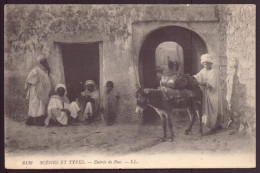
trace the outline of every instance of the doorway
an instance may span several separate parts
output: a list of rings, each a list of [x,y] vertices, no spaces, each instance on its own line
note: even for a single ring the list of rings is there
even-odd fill
[[[64,70],[65,82],[67,89],[68,94],[67,95],[70,101],[74,101],[80,94],[85,88],[85,84],[84,86],[86,80],[94,80],[96,83],[97,87],[99,87],[100,75],[100,67],[99,62],[100,60],[99,55],[100,57],[99,50],[99,43],[72,43],[74,44],[66,43],[62,44],[61,42],[61,51],[63,63]]]
[[[208,52],[206,45],[204,41],[198,34],[191,30],[183,27],[177,26],[164,26],[166,27],[159,28],[153,31],[146,36],[144,40],[140,49],[139,56],[138,70],[139,74],[140,84],[145,88],[157,88],[158,86],[156,66],[156,49],[161,43],[170,42],[174,42],[179,45],[182,49],[183,63],[184,67],[183,68],[183,73],[188,74],[194,75],[194,74],[198,73],[201,68],[200,60],[200,56]]]

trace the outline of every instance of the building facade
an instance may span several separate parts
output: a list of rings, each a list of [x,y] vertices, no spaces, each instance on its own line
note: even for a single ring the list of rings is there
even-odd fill
[[[53,87],[58,83],[65,83],[72,91],[76,84],[80,85],[87,79],[94,79],[98,85],[102,96],[106,80],[112,80],[121,97],[118,120],[124,122],[134,122],[139,118],[135,114],[135,85],[140,84],[146,87],[155,87],[151,76],[155,76],[155,52],[158,45],[164,42],[174,42],[182,47],[184,60],[184,73],[195,74],[202,68],[200,64],[200,56],[207,52],[215,55],[219,63],[221,83],[225,109],[230,111],[237,117],[238,121],[243,122],[253,133],[255,129],[255,83],[256,79],[255,74],[255,5],[250,5],[5,5],[5,62],[5,113],[9,116],[23,117],[27,115],[27,104],[23,88],[25,80],[29,72],[34,67],[38,55],[43,55],[48,58],[51,69],[51,78]]]

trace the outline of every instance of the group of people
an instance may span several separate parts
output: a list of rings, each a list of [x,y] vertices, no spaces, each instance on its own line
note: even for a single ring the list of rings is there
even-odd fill
[[[70,124],[73,125],[83,122],[84,124],[88,124],[94,121],[95,118],[101,113],[107,125],[111,125],[115,122],[119,97],[118,92],[114,89],[114,85],[112,81],[108,81],[106,84],[106,89],[101,99],[99,92],[94,81],[92,80],[87,80],[85,83],[85,90],[79,94],[81,95],[70,103],[69,99],[67,97],[67,90],[65,85],[60,83],[55,86],[55,94],[50,97],[51,85],[49,74],[50,74],[50,69],[46,58],[41,56],[37,58],[38,64],[29,74],[26,80],[25,85],[25,89],[27,89],[27,98],[29,101],[29,109],[28,113],[29,117],[26,122],[27,125],[43,125],[47,126],[54,125],[58,125],[65,126]]]
[[[67,125],[79,122],[84,122],[89,123],[93,121],[97,115],[101,112],[107,125],[111,125],[114,123],[116,115],[117,102],[119,98],[119,94],[113,89],[114,85],[112,81],[108,81],[106,84],[106,90],[101,99],[99,93],[99,92],[93,80],[87,80],[85,83],[85,89],[76,100],[70,103],[67,97],[67,90],[65,84],[57,84],[55,87],[55,94],[49,98],[51,88],[51,84],[49,76],[50,72],[50,69],[46,58],[42,57],[38,57],[37,60],[38,64],[29,74],[26,80],[25,87],[28,91],[26,96],[29,100],[29,110],[28,115],[31,117],[25,122],[29,125],[35,125],[44,124],[46,126],[53,124]],[[208,54],[201,55],[201,63],[204,67],[198,74],[194,75],[203,92],[203,105],[202,109],[203,115],[203,123],[212,128],[213,131],[221,128],[222,116],[222,102],[219,79],[219,75],[216,69],[212,68],[214,61],[213,55]],[[174,66],[173,61],[170,65]]]

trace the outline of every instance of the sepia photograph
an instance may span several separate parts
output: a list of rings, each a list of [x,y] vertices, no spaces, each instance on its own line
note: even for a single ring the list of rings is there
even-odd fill
[[[5,4],[4,9],[4,145],[6,169],[104,169],[183,168],[256,168],[256,6],[251,4],[145,4],[113,4],[107,5],[95,4]]]

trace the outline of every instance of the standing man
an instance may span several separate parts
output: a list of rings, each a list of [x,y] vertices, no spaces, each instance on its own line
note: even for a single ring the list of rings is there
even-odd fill
[[[210,128],[210,130],[207,134],[212,134],[216,132],[218,130],[222,129],[222,128],[221,124],[223,120],[222,101],[222,97],[220,88],[219,75],[218,71],[212,67],[214,60],[213,56],[210,54],[205,54],[201,56],[201,63],[204,67],[199,73],[194,76],[200,85],[203,92],[203,99],[202,112],[203,114],[202,121],[206,126]]]
[[[45,115],[46,111],[46,107],[48,103],[49,99],[49,96],[51,88],[51,84],[49,76],[50,72],[50,68],[49,66],[46,58],[40,55],[37,59],[37,63],[38,63],[36,67],[32,69],[27,78],[25,84],[25,88],[27,91],[27,97],[25,98],[29,99],[29,109],[28,113],[29,117],[26,122],[27,125],[40,125],[40,122],[44,126],[43,121],[39,121],[39,118],[44,115]]]

